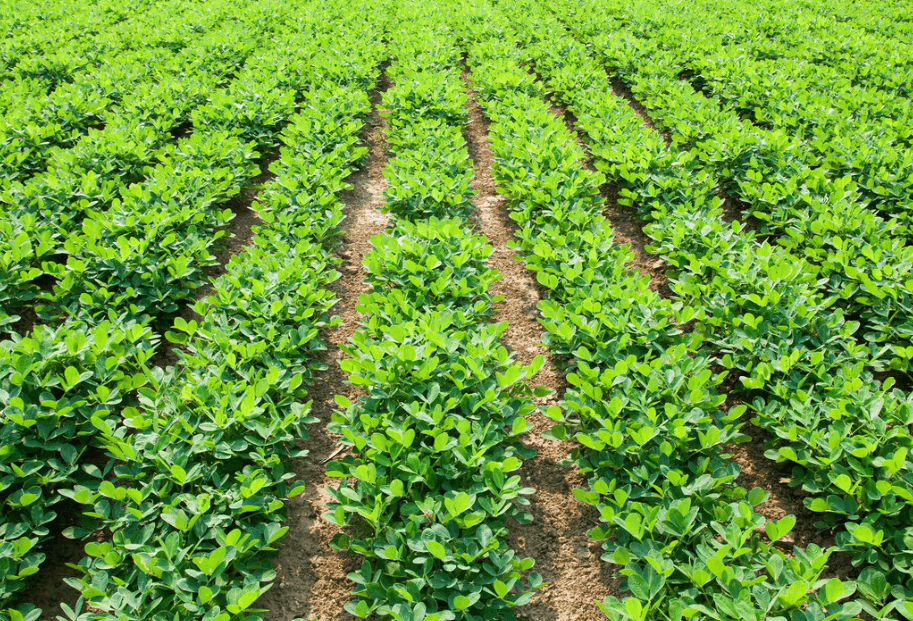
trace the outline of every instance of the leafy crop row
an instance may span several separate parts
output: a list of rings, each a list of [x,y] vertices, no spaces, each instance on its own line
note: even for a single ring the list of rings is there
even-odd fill
[[[833,300],[820,296],[811,266],[784,249],[759,243],[738,224],[724,225],[713,175],[700,167],[689,153],[677,154],[666,148],[660,137],[649,130],[621,98],[613,97],[609,85],[584,47],[562,33],[554,21],[545,18],[527,31],[528,48],[560,98],[567,103],[589,138],[596,165],[621,187],[623,200],[636,206],[639,214],[652,223],[644,229],[655,241],[654,249],[674,268],[672,289],[696,308],[696,332],[707,336],[715,352],[714,361],[742,374],[742,383],[757,395],[752,405],[758,416],[753,420],[776,435],[769,457],[795,463],[794,482],[811,494],[806,506],[822,513],[823,523],[840,530],[837,541],[865,569],[858,582],[869,612],[886,616],[896,605],[902,614],[911,615],[903,585],[909,581],[911,473],[909,425],[913,412],[908,395],[877,386],[866,368],[868,348],[857,345],[853,335],[856,325],[833,308]]]
[[[718,101],[698,94],[676,76],[686,63],[673,51],[654,52],[662,38],[622,42],[598,37],[594,46],[608,67],[626,79],[660,125],[669,130],[674,143],[690,150],[698,162],[717,173],[725,191],[750,205],[753,215],[763,222],[760,232],[777,234],[779,243],[808,260],[809,275],[820,279],[823,290],[862,323],[858,340],[869,348],[872,368],[909,371],[913,347],[913,283],[908,275],[913,265],[913,251],[907,246],[908,213],[912,159],[879,143],[863,149],[851,141],[840,147],[831,140],[833,129],[822,123],[816,126],[814,138],[800,140],[779,129],[765,130],[740,121],[731,111],[718,109]],[[867,170],[862,175],[853,164],[821,160],[823,151],[830,158],[854,158]],[[592,32],[591,15],[575,25],[582,32]],[[871,211],[872,205],[888,211],[893,219],[886,220]],[[864,130],[868,137],[881,135],[874,130]]]
[[[38,2],[3,2],[0,26],[0,74],[5,86],[18,86],[17,82],[27,82],[28,86],[49,89],[67,81],[77,74],[104,62],[104,55],[96,53],[103,49],[115,52],[142,43],[132,37],[122,41],[118,34],[135,26],[134,22],[155,24],[154,4],[145,0],[127,5],[110,0],[84,5],[66,0],[51,0]],[[167,5],[177,12],[193,7],[193,3],[185,3],[183,7]]]
[[[258,38],[239,45],[224,45],[224,34],[195,51],[208,53],[208,60],[188,65],[186,61],[176,63],[176,70],[187,72],[185,78],[175,84],[166,79],[149,89],[136,85],[135,98],[124,109],[124,115],[108,118],[105,129],[92,132],[69,149],[54,150],[48,171],[30,179],[10,183],[0,198],[8,207],[0,230],[9,252],[3,259],[0,301],[7,312],[14,313],[22,304],[31,302],[38,292],[37,279],[46,274],[60,278],[64,271],[56,260],[60,255],[78,253],[80,231],[112,228],[105,224],[112,209],[121,216],[136,209],[137,189],[153,189],[153,200],[183,193],[181,182],[170,180],[166,167],[180,167],[180,151],[192,150],[201,137],[194,135],[175,144],[170,131],[177,123],[192,121],[191,112],[213,106],[206,102],[218,96],[220,80],[241,67]],[[259,26],[259,34],[268,41],[268,27]],[[226,154],[240,149],[240,144],[225,150]],[[218,155],[210,152],[199,154],[203,157]],[[252,174],[249,165],[242,173]],[[198,132],[208,129],[197,126]],[[258,14],[248,16],[254,21]],[[90,221],[84,228],[84,218]]]
[[[181,423],[192,403],[179,395],[201,381],[198,405],[222,427],[232,422],[239,437],[219,449],[230,474],[235,474],[234,453],[250,445],[271,460],[264,448],[275,430],[277,443],[288,440],[302,414],[300,405],[290,402],[309,364],[277,355],[282,342],[302,358],[314,345],[314,329],[297,325],[332,302],[326,294],[291,287],[300,308],[281,304],[288,282],[272,282],[307,269],[318,275],[307,282],[319,291],[331,274],[325,268],[329,258],[311,246],[332,240],[332,233],[312,238],[306,219],[317,220],[313,208],[330,209],[332,196],[340,190],[346,166],[337,162],[305,159],[289,153],[286,174],[310,191],[294,195],[292,209],[283,207],[279,192],[270,193],[263,235],[275,245],[277,258],[258,256],[267,273],[258,274],[243,260],[232,265],[220,291],[221,311],[205,314],[209,320],[192,344],[199,356],[189,359],[175,379],[145,365],[157,340],[148,323],[175,310],[177,301],[189,298],[187,271],[199,274],[199,265],[165,260],[178,244],[207,253],[217,236],[212,232],[224,212],[217,204],[238,191],[241,183],[253,173],[254,148],[272,146],[277,128],[274,96],[263,97],[281,80],[296,79],[293,92],[324,81],[329,89],[307,92],[318,118],[299,117],[285,136],[290,149],[303,144],[308,155],[356,160],[361,154],[351,146],[365,110],[329,86],[368,88],[377,59],[377,45],[365,40],[357,50],[336,51],[312,58],[324,39],[311,35],[305,48],[293,31],[289,40],[303,60],[293,73],[276,71],[256,91],[253,76],[227,98],[203,108],[196,117],[202,130],[171,148],[147,181],[124,190],[134,201],[116,202],[108,214],[93,213],[70,246],[86,254],[69,259],[70,270],[58,288],[71,297],[67,319],[58,327],[37,326],[30,336],[4,341],[2,389],[9,398],[4,412],[2,465],[4,498],[9,500],[2,520],[6,599],[43,558],[36,550],[61,494],[97,506],[87,514],[113,528],[146,524],[155,511],[134,515],[126,505],[118,515],[109,514],[112,501],[145,503],[150,493],[171,494],[160,482],[146,489],[144,497],[103,495],[101,487],[115,475],[143,480],[146,467],[176,464],[193,473],[194,452],[156,456],[161,449],[162,434],[194,429]],[[86,597],[109,597],[100,601],[115,611],[127,600],[142,616],[159,605],[137,597],[136,584],[117,595],[108,593],[123,576],[107,559],[107,551],[93,566],[92,580],[83,586]],[[312,24],[322,24],[324,36],[334,36],[347,27],[363,32],[361,19],[351,14],[330,20],[311,14],[301,24],[312,35]],[[90,446],[108,449],[111,460],[104,469],[80,465],[79,456]],[[240,308],[260,312],[260,330],[234,325]],[[220,381],[233,373],[239,380],[231,384],[233,397],[223,399]],[[158,298],[140,309],[144,286],[157,287]],[[152,427],[152,446],[131,429],[141,423]],[[156,572],[144,564],[130,579],[142,583]],[[237,342],[236,328],[261,340],[257,346]],[[288,50],[277,44],[271,58],[286,63]],[[231,343],[257,364],[237,360],[238,352],[221,350]],[[295,97],[280,91],[281,110],[288,110]],[[284,408],[277,423],[275,407],[260,404],[266,398]],[[206,470],[208,484],[217,486],[222,479]],[[309,178],[287,171],[296,165],[309,172]],[[335,136],[330,120],[350,114],[346,123],[339,119]],[[148,266],[145,277],[134,267],[137,260]],[[125,427],[122,411],[138,419]],[[218,431],[201,418],[200,425],[208,432]],[[193,437],[190,447],[210,452],[213,447],[197,446]],[[257,443],[244,436],[251,433],[263,436]],[[242,416],[223,418],[237,407]],[[215,351],[208,348],[204,334],[213,340]],[[155,413],[170,414],[164,424]],[[262,427],[253,424],[266,411]],[[260,507],[275,511],[275,501]],[[119,237],[103,237],[114,228]],[[264,395],[263,387],[280,392]],[[277,318],[279,310],[292,315]]]
[[[826,607],[831,618],[850,618],[859,608],[836,603],[852,593],[852,585],[819,579],[830,552],[813,546],[788,556],[773,544],[791,530],[794,516],[768,523],[752,509],[766,498],[761,490],[746,491],[733,483],[739,471],[723,451],[724,445],[741,439],[736,421],[742,408],[720,412],[723,396],[715,391],[725,374],[714,375],[698,334],[685,334],[677,326],[697,316],[696,309],[663,300],[647,288],[647,280],[626,270],[629,250],[612,245],[611,230],[602,216],[598,189],[605,177],[583,168],[583,153],[560,119],[553,117],[542,100],[543,89],[525,69],[511,29],[520,15],[545,40],[557,35],[556,31],[536,28],[534,7],[518,5],[513,20],[480,8],[459,26],[468,43],[473,82],[492,121],[490,133],[495,160],[495,177],[514,207],[523,259],[549,293],[541,306],[550,349],[571,359],[564,412],[550,412],[561,422],[548,433],[559,440],[571,436],[579,443],[570,457],[588,477],[588,488],[574,491],[578,500],[599,508],[603,524],[589,532],[594,539],[605,540],[606,560],[620,564],[632,597],[619,601],[611,596],[600,607],[613,619],[708,618],[818,618]],[[567,51],[550,40],[556,60]],[[590,75],[581,74],[574,83],[588,86]]]
[[[324,347],[318,331],[338,321],[327,316],[336,299],[326,287],[339,276],[331,266],[339,260],[330,253],[341,221],[343,180],[365,153],[356,143],[369,103],[365,88],[376,76],[376,61],[361,68],[363,85],[326,82],[305,94],[300,113],[281,136],[285,147],[274,169],[279,177],[264,190],[264,224],[256,229],[256,246],[233,258],[225,275],[214,282],[212,297],[195,305],[201,321],[178,320],[168,338],[185,344],[178,366],[162,373],[149,373],[150,383],[141,390],[141,406],[124,413],[128,435],[117,429],[102,433],[107,452],[117,458],[115,486],[100,482],[95,490],[77,486],[72,496],[114,533],[111,542],[87,545],[82,580],[70,580],[92,607],[106,612],[79,617],[86,620],[199,618],[217,620],[260,618],[254,603],[275,573],[264,555],[284,536],[283,501],[303,491],[303,484],[289,482],[288,460],[307,455],[293,444],[308,437],[303,425],[310,422],[306,389],[321,366],[313,354]],[[311,235],[306,222],[329,216],[330,228]],[[313,170],[309,177],[298,177],[301,170]]]
[[[328,475],[341,478],[326,518],[351,530],[334,538],[333,547],[352,550],[364,557],[360,570],[348,576],[356,583],[356,599],[345,607],[359,618],[377,614],[401,621],[513,619],[512,609],[527,602],[542,579],[533,572],[524,587],[520,572],[532,568],[533,559],[519,559],[505,544],[507,518],[530,519],[517,507],[532,490],[523,488],[516,472],[526,454],[516,439],[529,427],[523,416],[534,408],[525,379],[537,372],[541,358],[527,368],[514,363],[499,341],[507,325],[489,323],[494,300],[488,286],[501,276],[484,264],[493,249],[468,227],[471,167],[462,131],[467,119],[466,98],[453,36],[442,27],[440,12],[426,3],[403,3],[395,16],[400,27],[390,33],[391,64],[387,72],[394,85],[382,97],[389,123],[386,137],[393,154],[384,172],[389,181],[384,209],[395,218],[392,231],[372,238],[373,249],[365,259],[369,289],[357,308],[367,316],[344,351],[348,357],[341,364],[351,383],[368,392],[355,403],[336,398],[343,409],[334,415],[330,430],[341,434],[353,453],[328,465]]]
[[[9,82],[0,97],[0,182],[23,181],[49,167],[61,167],[61,150],[87,142],[87,133],[96,142],[101,132],[127,134],[143,128],[165,134],[184,121],[187,108],[205,100],[207,92],[237,68],[254,46],[261,30],[275,24],[275,20],[263,19],[268,13],[227,3],[212,3],[209,15],[195,15],[193,5],[157,6],[155,12],[146,18],[121,24],[115,31],[105,31],[104,41],[95,40],[91,53],[62,49],[54,54],[90,65],[85,70],[59,78],[59,85],[49,92],[40,77]],[[254,37],[235,44],[238,32],[248,32]],[[174,32],[185,25],[187,35],[176,37]],[[48,56],[37,55],[35,61],[51,62]],[[198,21],[194,28],[186,28],[190,21]]]
[[[314,39],[327,40],[334,34],[323,25],[291,22],[278,30],[266,51],[257,54],[226,90],[207,90],[207,103],[186,111],[194,133],[159,150],[144,142],[138,155],[136,145],[116,132],[103,135],[82,154],[72,154],[73,166],[38,177],[10,192],[22,217],[13,220],[12,264],[5,293],[10,304],[35,296],[34,279],[44,270],[62,280],[46,299],[68,311],[83,294],[105,299],[134,316],[155,310],[162,315],[172,312],[175,304],[202,281],[201,269],[212,259],[209,250],[220,235],[212,232],[233,216],[220,205],[240,190],[240,182],[255,174],[256,150],[273,147],[276,130],[287,120],[304,86],[336,71],[318,57]],[[69,260],[65,268],[48,261],[54,253],[65,253]]]

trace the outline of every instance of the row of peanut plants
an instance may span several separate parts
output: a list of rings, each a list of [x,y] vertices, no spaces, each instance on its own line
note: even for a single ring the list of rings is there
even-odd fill
[[[15,2],[13,7],[3,6],[3,16],[0,20],[0,74],[4,82],[20,80],[28,82],[38,90],[51,89],[75,75],[104,62],[97,52],[103,49],[115,52],[121,49],[128,49],[136,43],[127,42],[125,47],[110,36],[134,21],[145,21],[151,17],[154,3],[143,1],[128,5],[105,0],[88,6],[65,0],[52,0],[38,3]],[[182,10],[175,5],[166,5],[173,10]]]
[[[274,25],[276,20],[262,20],[268,13],[232,2],[212,2],[202,11],[192,4],[182,3],[174,7],[160,5],[144,20],[130,23],[107,35],[117,42],[140,44],[135,50],[110,50],[106,47],[99,51],[100,66],[72,76],[50,92],[39,89],[34,93],[23,92],[32,84],[27,81],[8,81],[0,98],[0,181],[6,187],[13,181],[25,181],[36,174],[61,166],[61,150],[83,145],[90,139],[98,141],[103,129],[108,134],[137,134],[145,129],[145,142],[162,140],[163,136],[150,135],[150,128],[163,135],[189,119],[183,116],[190,104],[204,100],[207,91],[218,86],[256,45],[256,37],[263,28]],[[235,41],[238,32],[252,32],[255,38],[244,42]],[[84,56],[77,52],[74,59]]]
[[[837,124],[850,133],[854,130],[845,117],[853,115],[857,130],[864,124],[867,130],[889,130],[902,144],[909,144],[910,130],[904,123],[911,113],[909,95],[913,86],[913,64],[910,60],[911,44],[882,33],[867,33],[850,19],[835,22],[822,15],[823,6],[779,5],[769,2],[747,4],[737,1],[680,5],[660,0],[634,3],[602,2],[596,15],[571,7],[576,19],[590,20],[601,25],[610,38],[632,44],[629,53],[637,55],[636,46],[650,43],[657,52],[674,52],[681,66],[711,72],[728,71],[727,64],[735,63],[748,71],[728,87],[753,96],[740,100],[745,112],[765,122],[785,122],[802,131]],[[797,97],[782,97],[787,92]]]
[[[890,366],[908,369],[909,337],[911,284],[905,275],[912,258],[902,241],[889,233],[896,227],[843,198],[850,192],[838,190],[839,184],[809,182],[809,171],[796,173],[788,185],[773,188],[765,181],[775,175],[784,176],[797,167],[790,167],[788,158],[767,157],[766,146],[723,115],[711,113],[713,104],[692,93],[665,106],[657,117],[675,132],[689,136],[679,141],[689,147],[698,167],[705,164],[717,172],[724,190],[750,200],[755,215],[777,225],[767,228],[782,235],[777,241],[794,253],[783,258],[794,263],[801,256],[807,260],[800,266],[808,283],[818,277],[821,314],[839,308],[862,324],[854,338],[869,349],[856,348],[855,365],[875,369],[883,368],[883,349],[873,346],[887,334],[898,340]],[[834,430],[827,420],[803,415],[806,433],[827,459],[819,463],[814,454],[812,464],[823,469],[834,461],[851,469],[832,472],[830,480],[845,474],[855,479],[852,488],[863,507],[886,496],[890,514],[913,499],[910,495],[909,463],[903,463],[910,438],[903,427],[895,430],[891,420],[904,421],[909,417],[909,398],[903,394],[866,389],[872,396],[855,399],[874,405],[885,399],[884,407],[877,405],[858,422],[859,428],[872,429],[876,443],[856,435],[853,430],[841,430],[839,435],[866,449],[839,450],[836,436],[829,440],[833,447],[818,439]],[[856,475],[871,476],[866,465],[857,466],[852,461],[870,455],[878,467],[880,458],[898,459],[899,489],[888,495],[883,482],[877,492],[875,484],[856,481]],[[790,414],[776,414],[783,439],[795,441]],[[747,145],[756,145],[746,171],[738,172],[739,153]],[[706,202],[711,194],[709,188],[693,193],[692,200]],[[791,390],[782,386],[780,400],[789,404]],[[895,473],[890,463],[883,475],[893,480]],[[817,376],[823,381],[829,371],[819,368]],[[810,486],[807,491],[820,492],[828,486]],[[895,543],[899,550],[909,549],[899,538]],[[849,385],[845,399],[858,390]],[[783,351],[780,355],[800,356],[794,351]],[[831,374],[842,366],[829,365]],[[842,365],[853,365],[853,359],[846,359]],[[800,453],[808,447],[792,446]],[[794,202],[805,203],[797,209]],[[857,326],[850,321],[851,332]],[[863,383],[872,385],[871,377]],[[886,413],[887,423],[880,422]],[[794,382],[792,388],[803,386]]]
[[[913,266],[913,251],[909,246],[909,219],[911,156],[892,154],[884,144],[866,150],[849,142],[845,149],[820,139],[822,152],[816,155],[812,143],[778,128],[767,130],[740,120],[733,112],[721,108],[716,100],[694,92],[690,85],[677,77],[681,69],[676,60],[676,52],[654,50],[656,44],[646,41],[641,47],[625,45],[624,60],[619,59],[615,37],[602,36],[592,46],[610,71],[627,81],[658,124],[669,131],[678,148],[689,151],[704,166],[715,171],[725,192],[745,203],[763,224],[759,233],[776,235],[778,243],[807,259],[827,295],[836,299],[844,310],[861,321],[858,340],[870,348],[871,367],[876,370],[891,369],[909,372],[913,349],[913,282],[907,276]],[[588,43],[596,26],[590,16],[572,23],[572,30]],[[822,158],[825,151],[831,158],[857,158],[867,172],[853,171],[854,164],[829,163]],[[839,131],[822,127],[816,130],[823,137],[840,135]],[[648,47],[650,60],[639,62]]]
[[[896,607],[899,614],[913,614],[908,601],[911,546],[907,543],[913,495],[913,465],[907,457],[910,443],[908,426],[913,416],[909,395],[878,385],[864,368],[870,362],[867,348],[858,344],[853,334],[857,326],[836,309],[834,299],[821,295],[813,266],[787,250],[760,242],[739,223],[724,224],[713,171],[702,168],[690,152],[678,153],[664,144],[620,98],[613,96],[602,67],[539,8],[525,7],[543,18],[524,32],[528,52],[558,97],[569,106],[586,135],[595,165],[622,189],[622,196],[650,223],[644,230],[654,241],[653,250],[663,256],[671,268],[672,289],[686,302],[698,308],[695,331],[707,337],[715,362],[740,374],[756,415],[753,421],[773,433],[768,457],[795,464],[794,482],[810,494],[805,505],[822,514],[822,523],[838,530],[837,541],[864,570],[858,582],[868,613],[888,618]],[[535,34],[550,26],[548,37]]]
[[[335,79],[327,79],[305,93],[298,112],[281,135],[281,158],[271,167],[278,177],[265,187],[257,207],[265,222],[255,228],[255,246],[232,258],[224,275],[214,281],[212,296],[196,305],[200,321],[177,320],[169,339],[183,344],[178,364],[163,373],[150,372],[138,406],[124,411],[123,425],[102,430],[101,440],[113,461],[114,482],[101,480],[91,487],[76,486],[70,495],[113,534],[111,541],[87,544],[83,578],[68,580],[94,610],[78,617],[86,621],[125,619],[261,619],[256,601],[276,574],[267,557],[289,529],[282,526],[284,501],[304,491],[302,482],[291,482],[290,462],[308,454],[295,446],[309,437],[303,425],[312,422],[306,390],[321,367],[314,354],[325,347],[318,332],[339,322],[328,315],[336,299],[327,287],[340,275],[332,267],[340,261],[332,252],[343,216],[339,195],[347,187],[345,179],[363,159],[366,150],[358,142],[378,72],[380,45],[363,37],[360,50],[341,50],[355,55]]]
[[[168,177],[180,177],[180,172],[168,174],[166,166],[179,167],[181,160],[180,151],[191,151],[208,130],[206,116],[232,118],[237,97],[230,86],[223,92],[222,80],[240,69],[238,80],[228,82],[236,89],[255,88],[260,80],[257,65],[263,62],[263,53],[253,56],[248,70],[241,69],[258,42],[274,40],[285,29],[282,20],[261,20],[262,13],[250,11],[237,22],[226,25],[219,38],[224,39],[226,32],[248,33],[251,37],[236,46],[220,45],[221,53],[202,63],[187,56],[175,66],[187,77],[179,83],[161,82],[162,88],[137,90],[142,93],[125,110],[119,121],[111,118],[104,130],[92,132],[69,149],[59,149],[54,152],[46,172],[26,180],[12,182],[0,196],[7,209],[0,227],[4,253],[0,284],[0,302],[6,315],[1,321],[9,325],[20,308],[34,305],[41,277],[63,278],[67,269],[61,265],[61,257],[73,253],[88,217],[88,230],[102,228],[112,209],[136,211],[137,190],[171,186],[177,194],[182,184]],[[182,122],[192,123],[193,135],[176,143],[170,129]],[[192,52],[209,52],[212,45],[205,42]],[[164,201],[170,199],[166,191],[157,190],[153,195]],[[276,64],[281,53],[274,50],[272,66]],[[224,153],[233,151],[229,143]]]
[[[23,578],[35,573],[43,557],[37,546],[48,534],[47,524],[56,517],[52,507],[73,484],[95,489],[110,474],[88,465],[80,467],[80,456],[87,450],[100,450],[106,433],[122,430],[120,411],[137,405],[137,389],[160,381],[147,365],[158,340],[149,323],[164,321],[202,280],[201,267],[214,261],[211,252],[221,233],[215,230],[232,215],[218,204],[237,194],[245,180],[256,172],[257,150],[271,147],[295,104],[295,94],[322,82],[348,83],[350,74],[377,63],[376,42],[365,41],[360,49],[320,53],[321,47],[350,28],[358,32],[368,30],[363,18],[352,12],[336,18],[308,11],[299,26],[310,46],[293,30],[258,58],[272,61],[261,69],[278,68],[267,76],[253,71],[244,85],[198,110],[194,117],[200,130],[171,148],[147,181],[126,188],[132,201],[113,202],[112,213],[92,214],[81,235],[70,237],[69,269],[59,285],[62,298],[71,297],[63,318],[5,342],[2,351],[4,362],[0,386],[7,397],[4,411],[2,469],[4,501],[3,532],[4,601],[21,588]],[[142,300],[152,290],[157,304]],[[300,61],[284,72],[290,57]],[[282,88],[282,80],[294,86]],[[292,47],[299,56],[289,56]]]
[[[534,560],[518,558],[505,542],[507,518],[531,519],[517,507],[532,490],[522,487],[516,471],[528,455],[517,439],[529,426],[523,417],[534,408],[526,381],[542,364],[541,357],[528,367],[517,365],[499,341],[507,325],[491,323],[494,298],[488,287],[501,276],[485,263],[494,249],[470,227],[472,165],[462,133],[469,119],[455,39],[443,26],[442,9],[423,2],[401,2],[392,10],[397,28],[390,33],[390,87],[383,96],[387,143],[393,155],[383,173],[389,181],[383,210],[391,215],[391,229],[371,239],[373,247],[364,261],[369,288],[357,308],[366,316],[343,352],[348,356],[341,364],[351,383],[368,393],[353,404],[341,396],[329,430],[340,433],[351,454],[328,465],[328,475],[341,478],[325,518],[348,529],[333,540],[334,548],[350,550],[364,557],[360,570],[351,574],[357,599],[345,606],[350,613],[363,618],[377,615],[402,621],[515,619],[513,609],[527,602],[542,580],[533,572],[524,586],[520,573],[531,568]]]
[[[165,315],[202,280],[201,268],[212,260],[213,231],[233,216],[220,205],[239,191],[241,183],[256,172],[255,161],[261,151],[273,147],[276,130],[287,120],[305,85],[337,70],[321,58],[315,40],[330,40],[333,29],[315,22],[260,21],[268,49],[253,56],[225,89],[205,89],[201,102],[185,110],[192,130],[189,136],[158,148],[149,142],[149,131],[132,139],[116,133],[104,134],[81,149],[66,151],[69,165],[27,182],[10,200],[17,202],[19,218],[14,220],[4,300],[12,307],[30,302],[38,292],[35,279],[45,274],[61,279],[56,288],[43,296],[46,317],[62,310],[85,313],[83,294],[109,298],[134,317],[147,311]],[[232,64],[242,63],[252,48],[251,39],[232,54]],[[47,259],[62,255],[68,258],[65,266]],[[192,233],[177,239],[171,235],[187,229]]]
[[[773,544],[791,530],[794,517],[768,523],[752,508],[766,499],[762,490],[747,491],[733,483],[740,471],[724,454],[723,446],[739,439],[739,407],[725,413],[719,409],[724,397],[715,390],[725,375],[714,375],[697,334],[683,334],[676,326],[693,318],[701,311],[664,300],[648,289],[647,280],[625,268],[631,252],[612,243],[612,231],[602,215],[598,189],[605,177],[585,170],[583,153],[562,121],[551,114],[543,100],[544,90],[524,66],[510,19],[480,4],[464,14],[457,27],[467,44],[473,83],[492,122],[489,132],[495,163],[493,174],[513,207],[522,258],[548,293],[540,307],[550,350],[569,361],[564,411],[549,411],[559,423],[547,434],[557,439],[574,438],[578,444],[568,459],[587,475],[588,487],[574,491],[580,501],[598,507],[603,524],[589,531],[592,538],[605,542],[606,560],[622,566],[623,586],[634,595],[621,601],[609,596],[599,607],[612,619],[741,618],[818,618],[826,607],[833,618],[849,619],[858,608],[836,603],[852,593],[852,585],[819,579],[831,551],[812,546],[788,555]]]
[[[804,58],[752,58],[750,43],[731,43],[724,33],[733,26],[729,20],[710,21],[704,11],[691,7],[670,14],[668,7],[656,3],[650,8],[662,14],[651,21],[636,20],[628,32],[616,37],[614,30],[625,25],[606,26],[604,17],[618,14],[618,10],[601,7],[602,14],[577,14],[593,26],[591,31],[616,52],[622,50],[624,73],[637,73],[637,67],[646,57],[656,78],[683,75],[717,99],[712,103],[766,130],[778,130],[794,138],[791,155],[834,178],[849,177],[858,185],[859,199],[870,208],[901,219],[909,227],[910,196],[913,191],[913,137],[910,129],[913,107],[906,92],[884,91],[848,83],[843,68],[821,67]],[[675,26],[657,27],[656,20],[670,17]],[[905,74],[889,63],[884,70],[896,76]],[[913,70],[912,66],[903,81],[911,88]],[[789,49],[785,43],[771,42],[770,46]]]

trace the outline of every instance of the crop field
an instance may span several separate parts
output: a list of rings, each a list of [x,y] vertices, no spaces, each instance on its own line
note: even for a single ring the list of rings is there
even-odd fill
[[[0,621],[350,621],[357,618],[397,621],[913,620],[913,3],[871,0],[849,2],[745,0],[382,0],[330,3],[313,0],[0,0]]]

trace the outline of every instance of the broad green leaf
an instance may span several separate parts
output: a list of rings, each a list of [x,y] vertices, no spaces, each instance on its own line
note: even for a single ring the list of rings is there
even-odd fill
[[[433,555],[440,560],[444,560],[446,556],[446,551],[443,545],[436,541],[428,541],[426,544],[428,551]]]

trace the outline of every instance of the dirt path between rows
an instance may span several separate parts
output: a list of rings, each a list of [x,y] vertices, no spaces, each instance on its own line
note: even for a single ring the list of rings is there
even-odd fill
[[[336,253],[343,261],[337,268],[342,275],[331,287],[339,300],[333,310],[342,320],[342,324],[322,335],[328,346],[319,356],[328,369],[318,375],[309,392],[313,402],[311,414],[321,422],[308,426],[310,439],[300,444],[311,452],[305,460],[294,465],[296,476],[306,484],[305,492],[287,503],[289,533],[281,542],[275,563],[277,574],[272,589],[258,600],[257,606],[268,610],[264,617],[265,621],[290,621],[295,618],[346,621],[356,619],[344,611],[354,586],[346,574],[357,570],[359,559],[353,555],[331,550],[328,541],[342,529],[321,518],[332,498],[325,490],[326,484],[337,488],[340,481],[326,476],[326,467],[323,462],[337,450],[339,436],[330,433],[325,429],[336,409],[335,396],[340,393],[353,401],[362,393],[346,382],[346,375],[340,368],[341,353],[339,346],[347,342],[355,332],[362,317],[354,308],[360,295],[366,291],[364,260],[371,247],[370,238],[385,231],[389,218],[378,211],[384,202],[383,192],[387,185],[383,172],[387,159],[386,144],[383,132],[387,122],[379,116],[382,93],[390,85],[386,77],[382,75],[379,88],[372,95],[372,110],[368,118],[363,139],[369,150],[365,165],[347,180],[354,188],[343,193],[341,199],[345,206],[344,235]]]
[[[535,518],[529,525],[511,523],[508,544],[520,556],[536,559],[535,569],[549,585],[540,589],[529,604],[517,609],[517,615],[529,621],[605,620],[595,603],[610,594],[618,595],[617,580],[608,566],[599,559],[602,553],[600,545],[587,539],[586,530],[598,525],[598,514],[595,508],[578,503],[572,495],[572,489],[584,485],[585,479],[576,469],[557,465],[571,451],[572,443],[550,441],[540,437],[554,422],[538,410],[526,417],[534,426],[524,437],[523,445],[536,451],[536,456],[521,467],[522,484],[536,489],[527,509]],[[509,325],[502,342],[521,364],[527,365],[538,355],[544,356],[546,362],[530,384],[546,386],[553,391],[551,395],[535,400],[538,408],[557,405],[566,388],[566,382],[556,362],[542,343],[537,304],[541,298],[538,284],[507,244],[514,240],[515,222],[510,219],[506,198],[498,193],[491,173],[493,157],[487,138],[488,122],[469,87],[470,96],[467,142],[474,169],[473,185],[479,230],[495,249],[488,263],[504,276],[491,286],[491,293],[505,297],[496,306],[494,321],[507,321]],[[472,79],[465,72],[462,77],[468,82]]]

